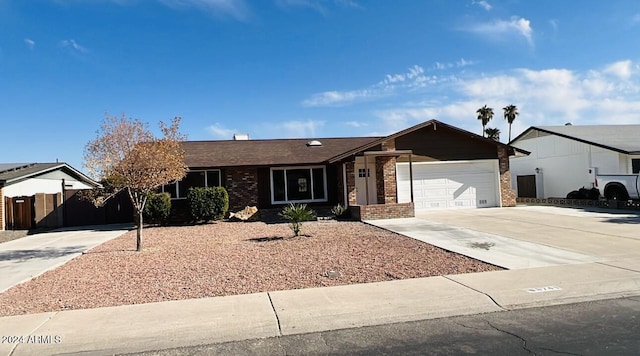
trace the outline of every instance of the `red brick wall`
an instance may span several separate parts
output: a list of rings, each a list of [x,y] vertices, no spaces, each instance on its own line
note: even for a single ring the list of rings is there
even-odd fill
[[[396,157],[376,157],[376,179],[377,199],[377,203],[384,204],[397,203],[396,166]]]
[[[355,176],[355,170],[354,166],[356,161],[354,161],[345,163],[346,171],[347,190],[348,194],[348,205],[355,205],[357,201],[356,191]]]
[[[394,151],[396,150],[395,139],[390,139],[392,140],[389,140],[382,142],[381,147],[382,151]]]
[[[499,170],[500,174],[500,183],[499,181],[501,196],[501,202],[503,207],[511,207],[516,205],[516,200],[517,194],[515,190],[511,189],[511,180],[509,162],[509,156],[506,148],[502,147],[498,147]]]
[[[358,220],[370,220],[381,219],[402,218],[415,217],[413,203],[399,203],[397,204],[386,204],[364,205],[352,205],[350,208],[352,217]]]
[[[4,207],[5,201],[3,193],[3,188],[4,187],[0,186],[0,231],[6,230],[5,229],[5,224],[4,220],[5,216],[5,211]]]
[[[258,206],[258,175],[257,168],[253,167],[235,167],[225,169],[225,188],[227,189],[229,196],[229,207],[230,211],[235,211],[240,210],[248,206]]]

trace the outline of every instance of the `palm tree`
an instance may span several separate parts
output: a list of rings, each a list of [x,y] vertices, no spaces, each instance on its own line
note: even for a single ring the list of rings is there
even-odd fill
[[[475,112],[479,115],[477,115],[477,119],[482,121],[482,126],[483,138],[485,133],[485,128],[488,123],[493,117],[494,113],[493,114],[493,109],[484,104],[484,106],[480,108]]]
[[[496,141],[499,141],[500,131],[498,128],[486,128],[485,131],[487,137]]]
[[[508,142],[511,142],[511,126],[513,122],[515,119],[519,114],[518,110],[516,106],[511,104],[503,108],[504,112],[504,118],[508,121],[509,127],[509,132],[508,136],[509,138]]]

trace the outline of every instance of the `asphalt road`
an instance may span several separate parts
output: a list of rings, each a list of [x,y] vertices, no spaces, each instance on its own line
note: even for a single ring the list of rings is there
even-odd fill
[[[640,355],[640,296],[620,299],[484,314],[333,331],[255,340],[181,348],[136,354],[141,355],[345,355],[450,355],[467,354],[492,355]]]

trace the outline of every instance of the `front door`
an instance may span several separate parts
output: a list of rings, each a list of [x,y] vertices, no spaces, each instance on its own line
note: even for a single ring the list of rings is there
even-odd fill
[[[365,171],[364,157],[356,157],[355,167],[356,194],[357,204],[360,205],[377,204],[376,176],[375,171],[375,157],[370,157],[367,162],[367,166]],[[368,190],[369,199],[367,204],[367,192]]]

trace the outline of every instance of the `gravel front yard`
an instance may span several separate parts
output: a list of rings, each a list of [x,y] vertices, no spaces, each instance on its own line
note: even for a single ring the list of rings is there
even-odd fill
[[[408,238],[358,222],[305,222],[302,233],[309,235],[294,238],[286,224],[244,223],[223,222],[194,226],[146,228],[143,233],[144,252],[135,252],[135,231],[131,231],[120,237],[95,248],[87,253],[52,271],[0,294],[0,312],[1,316],[73,309],[79,309],[163,301],[348,284],[496,270],[500,268]]]

